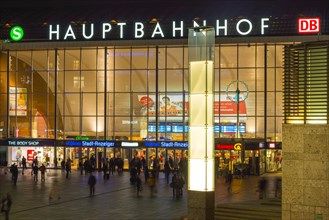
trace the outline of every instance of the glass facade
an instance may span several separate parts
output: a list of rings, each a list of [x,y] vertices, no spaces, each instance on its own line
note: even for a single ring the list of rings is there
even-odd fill
[[[188,75],[187,48],[184,46],[168,47],[127,47],[87,48],[48,50],[12,51],[1,53],[0,92],[1,105],[0,112],[0,137],[5,139],[14,137],[25,138],[76,139],[78,137],[86,136],[92,139],[107,140],[167,140],[187,141],[188,125]],[[265,138],[271,141],[281,141],[282,107],[282,45],[246,44],[237,45],[217,45],[215,49],[215,137],[236,137],[240,135],[247,138]],[[238,87],[240,91],[239,102],[234,101],[234,93]]]
[[[122,47],[91,47],[52,49],[14,50],[2,51],[0,58],[0,139],[5,140],[18,139],[77,140],[150,141],[188,141],[188,67],[188,52],[187,45],[171,46]],[[214,129],[215,139],[230,138],[262,139],[271,142],[280,142],[283,117],[282,85],[283,71],[283,44],[260,44],[217,44],[214,51],[215,61]],[[58,145],[48,150],[34,150],[40,157],[45,158],[50,165],[59,164],[62,159],[71,158],[75,164],[81,158],[97,155],[97,158],[119,156],[125,159],[125,167],[128,167],[129,158],[141,151],[149,159],[153,155],[163,154],[167,159],[172,153],[175,158],[181,157],[186,151],[147,147],[135,149],[136,153],[123,148],[110,149],[90,148],[73,148]],[[15,161],[14,152],[28,151],[24,147],[20,149],[14,145],[8,148],[8,157]],[[180,156],[170,152],[181,152]]]

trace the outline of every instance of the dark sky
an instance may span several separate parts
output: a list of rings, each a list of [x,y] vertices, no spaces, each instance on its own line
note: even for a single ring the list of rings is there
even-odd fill
[[[20,23],[25,20],[35,21],[44,20],[50,22],[55,20],[62,21],[72,20],[89,21],[100,21],[100,19],[109,19],[138,20],[149,19],[155,17],[163,19],[169,18],[172,19],[192,19],[199,16],[202,19],[212,17],[264,16],[279,16],[292,15],[319,16],[329,18],[329,0],[306,0],[302,1],[292,0],[197,0],[120,0],[45,0],[41,1],[31,0],[7,0],[0,6],[0,25],[7,22],[14,22]]]

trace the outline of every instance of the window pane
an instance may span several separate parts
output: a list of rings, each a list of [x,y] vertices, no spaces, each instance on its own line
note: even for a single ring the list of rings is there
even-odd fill
[[[147,81],[148,83],[147,75],[147,71],[141,70],[137,70],[139,71],[132,71],[132,91],[134,92],[147,91]]]
[[[148,51],[148,69],[156,69],[156,49],[154,48],[149,48]]]
[[[36,71],[40,71],[49,69],[48,68],[48,54],[47,50],[42,50],[44,51],[33,51],[33,69]]]
[[[130,90],[130,70],[126,71],[120,70],[122,71],[116,71],[115,74],[115,91],[118,92],[129,92]]]
[[[115,115],[130,115],[130,93],[116,93],[115,96]]]
[[[84,70],[95,70],[96,68],[97,50],[95,49],[82,49],[81,52],[81,63],[82,61],[81,69]]]
[[[181,48],[167,48],[167,68],[182,68],[183,66],[183,49]]]
[[[112,93],[107,93],[107,115],[109,116],[113,116],[114,112],[114,94]]]
[[[143,49],[137,48],[139,49],[133,49],[132,52],[132,69],[147,69],[148,54],[147,49]]]
[[[167,70],[167,91],[182,91],[182,86],[183,86],[182,82],[183,72],[182,70]]]
[[[267,135],[266,133],[267,137],[267,140],[274,141],[275,141],[276,131],[275,125],[276,126],[275,122],[275,118],[273,117],[267,117],[266,121],[267,123]]]
[[[276,84],[275,77],[275,69],[273,68],[268,68],[267,71],[267,91],[275,91],[275,82]]]
[[[114,135],[114,118],[112,117],[107,117],[106,121],[107,125],[106,127],[107,137],[108,140],[115,140]]]
[[[256,66],[259,67],[264,67],[264,46],[262,45],[263,46],[258,45],[257,48],[257,58],[256,63],[257,61]]]
[[[165,48],[159,48],[158,51],[158,68],[161,69],[165,69],[166,67],[166,57],[167,49]],[[154,57],[154,70],[156,67],[155,63],[156,61],[156,57]],[[156,53],[153,54],[156,55]]]
[[[283,67],[284,62],[283,59],[283,50],[284,46],[282,45],[276,45],[276,67]]]
[[[256,115],[259,116],[264,116],[264,94],[266,93],[262,92],[257,92],[257,111]],[[268,106],[267,108],[269,108]]]
[[[262,117],[257,117],[256,120],[257,125],[256,130],[256,138],[264,138],[264,118]]]
[[[129,121],[130,121],[130,117],[117,117],[113,119],[115,120],[114,122],[115,126],[114,127],[114,135],[123,138],[130,138],[130,124],[124,122]]]
[[[65,87],[65,91],[68,92],[80,92],[80,88],[83,87],[84,87],[84,78],[81,78],[80,73],[80,71],[68,71],[66,72],[65,73],[65,81],[64,83]]]
[[[79,70],[80,68],[80,50],[65,50],[65,70]]]
[[[80,117],[64,117],[64,128],[65,136],[75,136],[79,135],[80,125]]]
[[[80,115],[80,94],[65,94],[65,115]]]
[[[269,45],[267,47],[267,67],[274,67],[275,65],[274,66],[275,62],[275,46]]]
[[[96,72],[94,71],[82,71],[81,74],[81,86],[82,92],[96,92]]]
[[[114,53],[115,55],[114,49],[108,48],[107,51],[107,55],[106,53],[107,59],[107,70],[113,70],[114,68],[114,63],[115,57]]]
[[[96,93],[82,93],[82,105],[83,110],[82,114],[85,115],[96,115]]]
[[[97,96],[97,106],[98,104],[97,111],[97,115],[100,116],[104,116],[104,93],[98,93]]]
[[[247,86],[249,91],[255,91],[255,69],[239,69],[239,75],[238,77],[241,82],[239,85],[240,86],[244,87],[242,88],[238,88],[245,90],[245,85]],[[242,83],[243,82],[245,83]]]
[[[152,70],[148,71],[148,88],[149,92],[155,92],[156,90],[156,72],[154,71],[150,71]]]
[[[238,50],[239,58],[238,63],[239,67],[255,67],[255,46],[239,46],[239,52]]]
[[[101,48],[98,48],[97,53],[96,68],[99,70],[104,70],[105,60],[104,56],[105,54],[105,49]]]
[[[255,94],[254,92],[249,92],[248,98],[245,101],[246,106],[246,110],[248,117],[251,116],[255,116],[256,111],[255,110],[255,100],[256,102],[255,97],[256,99]],[[258,107],[258,102],[257,105]]]
[[[276,68],[276,90],[279,91],[283,91],[283,69],[281,68]]]
[[[237,65],[237,47],[235,46],[221,46],[220,51],[221,51],[220,56],[220,67],[223,68],[229,68],[236,67]]]
[[[276,116],[283,116],[283,92],[276,92]]]
[[[261,68],[257,68],[256,71],[256,82],[257,86],[256,91],[264,91],[264,70]]]
[[[115,69],[130,69],[131,65],[131,53],[130,49],[116,49],[115,52]]]
[[[220,72],[220,91],[226,91],[227,87],[232,81],[236,81],[237,79],[237,73],[235,69],[221,69]]]

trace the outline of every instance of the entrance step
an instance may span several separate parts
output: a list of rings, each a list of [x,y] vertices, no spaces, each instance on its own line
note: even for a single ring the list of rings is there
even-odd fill
[[[262,201],[248,201],[241,203],[233,203],[221,204],[216,207],[215,212],[215,219],[218,220],[281,220],[281,200],[277,199],[270,199]]]

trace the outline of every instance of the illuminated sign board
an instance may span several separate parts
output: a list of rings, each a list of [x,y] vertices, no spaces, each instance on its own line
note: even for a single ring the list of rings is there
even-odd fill
[[[276,143],[269,143],[269,148],[273,149],[274,148],[276,147],[275,144]]]
[[[63,143],[59,143],[59,145],[63,145],[71,147],[113,147],[115,146],[115,142],[113,141],[99,141],[95,140],[95,141],[86,140],[82,141],[68,140]]]
[[[122,142],[121,145],[123,147],[138,147],[139,145],[139,143],[137,142]]]
[[[16,140],[8,140],[7,145],[10,146],[54,146],[54,141],[52,140],[47,140],[29,139],[18,139]]]
[[[188,148],[188,142],[169,141],[157,142],[153,142],[149,141],[144,143],[145,147],[151,147],[156,148],[160,147],[165,148]]]
[[[19,41],[23,38],[24,34],[24,29],[23,31],[22,27],[18,26],[15,26],[11,29],[10,34],[10,38],[14,41]]]
[[[241,151],[242,147],[242,144],[240,143],[236,143],[234,146],[234,150],[239,151]]]
[[[232,144],[217,144],[216,147],[216,149],[221,150],[233,150],[234,149],[234,145]]]
[[[83,24],[80,26],[69,24],[70,25],[50,24],[48,27],[48,40],[92,40],[96,38],[104,40],[111,39],[114,37],[120,39],[126,39],[129,31],[133,30],[132,35],[128,38],[138,39],[149,38],[153,38],[157,39],[162,38],[181,38],[186,37],[188,27],[192,27],[207,26],[207,19],[199,22],[193,21],[193,23],[186,24],[184,21],[173,21],[169,24],[170,28],[168,29],[168,23],[163,23],[157,22],[151,24],[139,21],[130,23],[124,22],[94,24],[96,23]],[[255,33],[255,26],[257,26],[257,35],[264,35],[269,27],[269,22],[270,18],[264,17],[256,21],[245,18],[236,21],[232,24],[230,19],[217,20],[213,21],[216,32],[216,36],[225,36],[232,35],[229,31],[234,31],[234,35],[247,36]],[[230,28],[233,24],[233,30]]]
[[[320,18],[299,18],[298,21],[298,32],[301,34],[318,33],[320,30]]]

